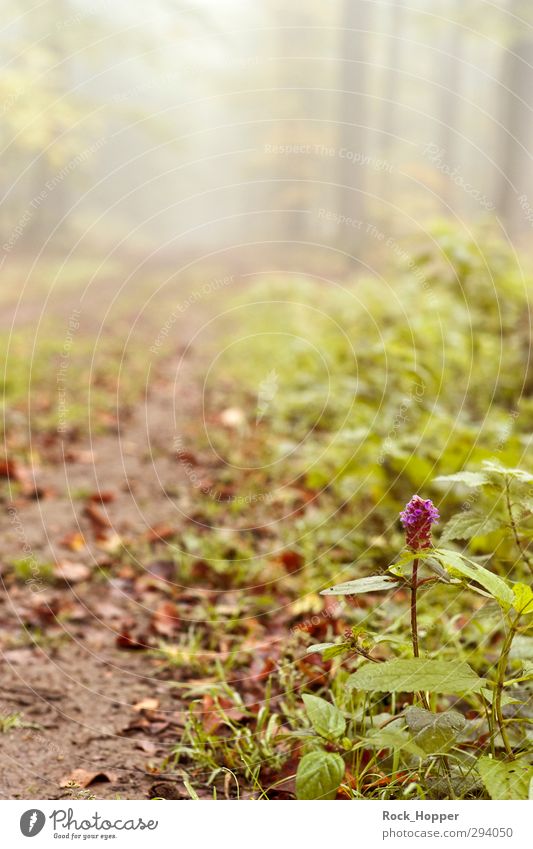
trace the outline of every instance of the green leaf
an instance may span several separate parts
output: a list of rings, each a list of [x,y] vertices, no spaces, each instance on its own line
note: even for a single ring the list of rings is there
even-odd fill
[[[388,575],[377,575],[351,581],[334,586],[321,592],[321,595],[346,595],[359,594],[393,589],[401,585],[398,581]]]
[[[501,697],[501,705],[504,706],[514,704],[523,704],[524,702],[518,699],[514,699],[505,693],[503,693]],[[494,695],[493,691],[488,689],[482,688],[481,693],[488,702],[492,705]]]
[[[442,541],[458,539],[470,539],[476,536],[484,535],[503,526],[504,523],[498,519],[493,517],[486,517],[481,514],[472,513],[468,511],[463,511],[454,515],[445,526],[441,537]]]
[[[327,643],[314,644],[306,648],[306,654],[321,653],[330,648],[334,647],[339,644],[329,642]]]
[[[346,721],[341,711],[335,706],[323,699],[315,696],[306,694],[303,698],[305,709],[315,731],[321,736],[327,739],[335,739],[340,737],[344,734],[346,726]]]
[[[520,583],[518,583],[513,586],[513,593],[514,597],[513,604],[514,609],[522,615],[527,615],[533,613],[533,590],[527,585]]]
[[[506,686],[511,682],[533,681],[533,663],[525,661],[519,673],[514,673],[510,681],[506,682]]]
[[[510,652],[510,657],[514,659],[515,658],[523,660],[529,660],[533,661],[533,637],[519,634],[514,639]]]
[[[521,469],[515,468],[509,468],[493,461],[484,461],[483,464],[484,469],[491,475],[502,476],[513,479],[522,483],[533,483],[533,475]]]
[[[347,653],[353,650],[353,645],[348,642],[342,642],[340,643],[327,643],[317,644],[307,647],[306,654],[320,653],[325,661]]]
[[[409,707],[405,712],[406,723],[413,736],[414,742],[428,754],[432,753],[445,752],[453,743],[458,735],[464,728],[466,724],[465,718],[459,713],[455,711],[448,711],[438,714],[416,707]]]
[[[396,561],[388,567],[388,571],[397,577],[401,577],[404,572],[404,567],[411,563],[412,561],[421,557],[421,553],[417,551],[413,551],[410,549],[406,549]],[[424,557],[428,557],[429,549],[424,552]]]
[[[388,748],[400,751],[424,759],[427,753],[411,738],[402,729],[389,727],[390,728],[376,729],[368,732],[367,736],[360,738],[360,742],[363,742],[367,746],[381,749]]]
[[[477,582],[502,604],[507,607],[511,606],[513,602],[513,594],[511,589],[503,579],[481,566],[466,558],[457,552],[439,548],[434,550],[434,555],[453,576],[461,575]]]
[[[318,750],[304,755],[299,764],[296,776],[296,795],[298,800],[328,800],[334,798],[344,775],[345,765],[342,757],[338,754]]]
[[[487,792],[493,800],[523,800],[528,798],[530,780],[533,776],[533,767],[519,761],[514,761],[507,763],[487,757],[482,757],[478,760],[477,768]]]
[[[339,644],[335,644],[325,649],[322,654],[323,660],[329,660],[341,655],[345,654],[353,650],[353,647],[348,643],[341,643]]]
[[[397,659],[378,664],[366,663],[348,678],[347,685],[352,688],[368,691],[383,692],[414,692],[427,690],[439,693],[459,693],[479,691],[487,682],[478,676],[468,664],[461,662],[425,659],[426,658],[413,658],[411,659]]]
[[[439,476],[434,479],[435,482],[458,483],[462,483],[467,486],[474,488],[480,487],[484,485],[488,482],[487,476],[480,472],[463,471],[459,473],[449,475]]]

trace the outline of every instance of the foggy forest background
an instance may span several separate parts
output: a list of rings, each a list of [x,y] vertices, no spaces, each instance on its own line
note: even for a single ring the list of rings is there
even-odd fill
[[[533,196],[530,140],[533,91],[533,47],[530,4],[521,0],[491,3],[429,0],[340,0],[290,5],[272,0],[252,4],[235,0],[184,4],[158,0],[147,10],[130,3],[63,0],[35,4],[29,15],[3,0],[0,88],[3,262],[42,252],[106,253],[139,254],[151,252],[163,259],[190,248],[252,242],[305,243],[330,246],[358,257],[376,250],[376,239],[363,238],[369,225],[398,236],[418,230],[419,222],[437,216],[496,221],[504,234],[526,241],[533,217]]]

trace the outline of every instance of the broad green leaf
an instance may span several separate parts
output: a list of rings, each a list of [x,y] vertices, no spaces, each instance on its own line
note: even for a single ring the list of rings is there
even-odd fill
[[[486,471],[492,475],[497,475],[516,480],[522,483],[533,483],[533,475],[521,469],[515,468],[509,468],[493,461],[484,461],[483,466]]]
[[[376,575],[347,582],[336,585],[321,592],[321,595],[346,595],[359,594],[393,589],[401,585],[398,581],[388,575]]]
[[[530,781],[533,776],[533,767],[519,761],[504,762],[487,757],[482,757],[478,760],[477,768],[487,792],[493,800],[523,800],[528,798]]]
[[[501,702],[502,706],[513,704],[523,704],[524,702],[518,699],[515,699],[505,693],[503,693],[501,697]],[[482,688],[481,692],[484,697],[491,705],[493,701],[493,691],[488,689]]]
[[[366,663],[348,678],[347,685],[352,688],[369,691],[384,692],[414,692],[427,690],[439,693],[459,693],[479,691],[487,682],[478,676],[468,664],[461,662],[425,659],[426,658],[413,658],[411,659],[397,659],[378,664],[374,663]]]
[[[409,707],[405,712],[406,723],[413,736],[413,741],[428,754],[432,753],[445,752],[453,743],[460,732],[464,729],[466,722],[465,718],[459,713],[451,710],[439,714],[417,707]]]
[[[517,612],[518,612],[522,615],[527,615],[533,613],[533,590],[527,585],[520,583],[518,583],[513,586],[513,596],[514,594],[513,606]]]
[[[317,750],[309,753],[304,756],[299,764],[296,776],[296,795],[298,800],[328,800],[334,798],[344,775],[345,765],[340,754],[327,752]]]
[[[344,734],[346,726],[346,722],[342,713],[337,707],[323,699],[315,696],[306,694],[303,698],[305,709],[315,731],[321,736],[327,739],[338,738]]]
[[[510,652],[510,657],[525,660],[533,660],[533,637],[521,634],[518,634],[514,639]]]
[[[476,536],[484,535],[501,527],[503,524],[500,520],[494,517],[487,517],[481,514],[472,513],[469,511],[463,511],[454,515],[445,526],[441,538],[443,540],[470,539]]]
[[[504,605],[508,607],[512,605],[513,601],[513,594],[511,589],[503,579],[472,561],[457,552],[439,548],[434,551],[434,555],[449,572],[454,576],[460,575],[475,581],[485,589],[495,598]]]
[[[438,577],[441,582],[452,584],[461,583],[461,580],[457,578],[452,578],[447,571],[441,564],[439,561],[429,556],[425,561],[425,565]]]
[[[404,731],[397,728],[385,728],[383,729],[375,729],[367,734],[367,736],[361,738],[361,742],[368,746],[381,749],[385,748],[396,749],[423,759],[426,755],[426,751],[422,748],[410,737]]]
[[[449,475],[439,476],[434,479],[435,482],[454,483],[462,483],[467,486],[474,488],[480,487],[488,482],[486,475],[480,472],[463,471],[459,473]]]

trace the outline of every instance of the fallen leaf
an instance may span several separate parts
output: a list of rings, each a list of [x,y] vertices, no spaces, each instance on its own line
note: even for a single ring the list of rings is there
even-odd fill
[[[141,750],[145,753],[149,755],[154,755],[157,751],[157,746],[152,741],[148,740],[137,740],[134,747]]]
[[[109,601],[105,600],[96,604],[93,609],[95,615],[100,618],[106,620],[116,619],[122,617],[123,613],[123,609]]]
[[[133,650],[140,650],[148,648],[146,644],[141,642],[134,637],[128,629],[122,629],[121,633],[116,636],[116,647]]]
[[[82,768],[76,768],[68,775],[61,779],[59,786],[63,788],[70,786],[71,784],[75,784],[82,788],[86,788],[92,784],[105,782],[114,783],[117,779],[114,773],[107,771],[89,771]]]
[[[112,502],[116,499],[116,495],[113,491],[107,490],[109,491],[100,491],[93,493],[89,496],[91,502],[96,503],[101,503],[106,504]]]
[[[84,514],[90,521],[94,528],[99,529],[109,528],[112,527],[110,520],[95,504],[91,503],[84,508]]]
[[[159,523],[148,530],[145,535],[147,540],[152,543],[169,539],[172,539],[176,534],[175,528],[163,523]]]
[[[303,567],[304,563],[304,558],[298,552],[291,550],[287,550],[280,555],[280,560],[287,572],[292,573],[297,571]]]
[[[19,468],[18,463],[12,459],[4,458],[0,460],[0,477],[8,478],[12,478],[14,480],[18,480]]]
[[[121,536],[115,532],[107,533],[103,530],[96,533],[96,541],[98,548],[109,553],[115,553],[123,546],[123,540]]]
[[[169,637],[173,635],[180,625],[177,608],[172,602],[165,601],[154,612],[151,625],[153,630],[160,635]]]
[[[73,448],[69,448],[65,453],[65,459],[70,462],[77,462],[84,465],[89,465],[94,463],[95,459],[94,453],[90,450],[79,449]]]
[[[89,567],[81,563],[75,563],[67,561],[63,561],[55,565],[54,570],[54,577],[59,580],[69,583],[76,583],[87,580],[91,576],[91,571]]]
[[[86,542],[84,536],[79,532],[73,532],[64,536],[58,543],[63,547],[68,548],[73,551],[80,551],[86,547]]]
[[[148,697],[133,705],[133,710],[138,712],[145,711],[150,711],[157,710],[159,706],[159,700],[155,698]]]
[[[150,798],[156,798],[170,800],[190,800],[191,798],[189,793],[176,782],[164,781],[160,781],[155,783],[150,787],[149,792]]]
[[[33,497],[39,498],[43,493],[41,489],[37,487],[31,470],[23,466],[17,460],[6,457],[0,460],[0,476],[16,482],[20,484],[22,496]]]

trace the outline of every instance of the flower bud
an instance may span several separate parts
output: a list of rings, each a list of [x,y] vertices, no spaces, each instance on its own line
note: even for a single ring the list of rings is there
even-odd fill
[[[439,513],[430,499],[424,500],[415,494],[400,514],[401,523],[405,529],[406,535],[406,542],[409,547],[415,551],[430,548],[432,547],[431,530],[431,525],[439,520]]]

